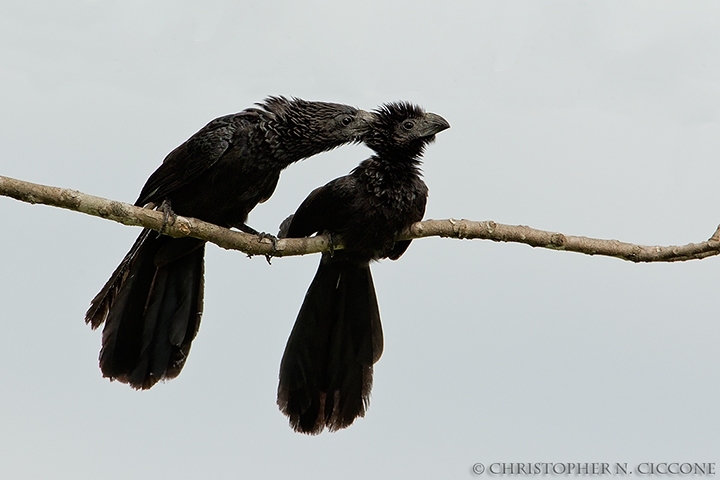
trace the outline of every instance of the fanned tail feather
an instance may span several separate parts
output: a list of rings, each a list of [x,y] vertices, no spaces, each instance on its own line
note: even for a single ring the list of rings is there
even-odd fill
[[[199,327],[202,309],[203,289],[204,242],[190,238],[175,239],[144,230],[110,279],[93,301],[85,319],[95,328],[105,321],[100,359],[100,367],[105,377],[128,384],[137,389],[151,388],[157,381],[176,377],[181,371]]]
[[[383,347],[382,330],[375,291],[368,262],[357,262],[324,254],[317,272],[307,292],[286,347],[281,364],[278,392],[278,404],[282,412],[288,416],[292,428],[299,432],[318,435],[326,426],[331,432],[347,427],[358,417],[363,417],[368,406],[372,382],[373,365],[380,357]]]

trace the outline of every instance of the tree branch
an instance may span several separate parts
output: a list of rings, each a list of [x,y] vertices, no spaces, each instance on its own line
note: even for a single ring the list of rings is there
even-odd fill
[[[701,259],[720,254],[720,225],[708,241],[680,246],[646,246],[611,240],[596,239],[534,229],[527,226],[514,226],[499,224],[493,221],[447,220],[428,220],[416,223],[397,239],[415,239],[434,236],[462,239],[483,239],[501,242],[523,243],[531,246],[594,255],[609,256],[634,262],[669,262]],[[86,194],[73,190],[41,185],[6,177],[0,175],[0,194],[28,203],[49,205],[76,211],[130,225],[161,230],[164,213]],[[211,242],[225,249],[239,250],[250,255],[294,256],[329,251],[329,237],[322,235],[300,239],[279,239],[276,250],[269,239],[227,229],[193,218],[178,216],[174,224],[165,226],[163,233],[175,237],[191,236]]]

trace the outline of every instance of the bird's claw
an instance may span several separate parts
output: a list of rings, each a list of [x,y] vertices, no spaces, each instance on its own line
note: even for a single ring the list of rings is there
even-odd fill
[[[278,238],[271,234],[263,232],[257,232],[258,241],[261,242],[265,239],[270,240],[272,247],[272,252],[265,255],[266,260],[270,266],[271,264],[271,260],[274,255],[277,251],[277,246]]]
[[[158,237],[163,234],[167,225],[174,225],[177,219],[177,215],[172,211],[170,200],[166,199],[157,207],[157,210],[163,212],[163,222],[159,231]],[[171,220],[170,222],[167,220]]]
[[[331,257],[333,257],[335,252],[335,249],[337,244],[337,240],[338,240],[336,235],[332,233],[328,233],[329,241],[329,253]]]

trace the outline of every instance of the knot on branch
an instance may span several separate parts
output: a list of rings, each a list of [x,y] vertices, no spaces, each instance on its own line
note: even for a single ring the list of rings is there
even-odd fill
[[[451,224],[453,225],[452,230],[455,237],[459,239],[464,239],[468,237],[468,232],[469,228],[468,221],[464,220],[457,221],[453,219],[450,219]]]
[[[191,234],[192,230],[190,222],[187,218],[181,217],[177,217],[175,221],[175,226],[179,232],[186,236]]]
[[[109,204],[105,205],[100,205],[97,209],[97,214],[103,218],[121,218],[127,216],[129,213],[125,206],[122,202],[114,201],[109,201]]]
[[[636,263],[643,261],[642,257],[643,249],[637,245],[633,245],[630,250],[629,254],[625,257],[629,260]],[[612,241],[619,245],[620,245],[620,241],[614,240]]]
[[[62,204],[72,208],[78,208],[81,202],[80,197],[82,195],[79,191],[67,189],[60,192],[60,197]]]
[[[566,236],[560,233],[554,233],[551,237],[551,245],[558,248],[561,248],[565,246],[567,242]]]

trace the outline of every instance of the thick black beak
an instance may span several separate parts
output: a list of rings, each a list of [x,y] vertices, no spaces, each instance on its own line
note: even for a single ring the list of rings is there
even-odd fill
[[[374,113],[363,110],[358,110],[354,123],[353,130],[357,136],[360,142],[366,135],[370,131],[371,125],[375,120],[376,116]]]
[[[450,128],[450,124],[441,116],[433,113],[426,113],[423,120],[422,136],[432,136],[446,129]]]
[[[374,113],[363,110],[358,110],[358,118],[365,122],[365,123],[369,123],[375,120],[376,116]]]

